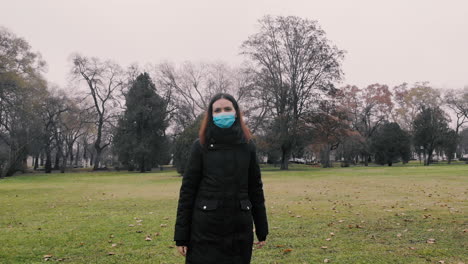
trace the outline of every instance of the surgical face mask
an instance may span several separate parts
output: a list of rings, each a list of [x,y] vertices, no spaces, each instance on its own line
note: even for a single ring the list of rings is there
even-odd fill
[[[235,120],[235,112],[223,112],[225,113],[221,113],[214,115],[213,114],[213,118],[214,124],[221,128],[226,128],[231,127]]]

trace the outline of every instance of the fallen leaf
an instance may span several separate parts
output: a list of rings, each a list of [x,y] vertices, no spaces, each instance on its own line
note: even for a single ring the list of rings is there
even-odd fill
[[[289,248],[284,250],[283,249],[283,253],[289,253],[293,250]]]
[[[400,238],[402,235],[401,233],[398,233],[397,236],[398,237]]]
[[[150,236],[146,236],[145,240],[148,241],[152,241],[151,237]]]
[[[327,249],[329,247],[325,246],[321,246],[321,249]]]
[[[115,243],[110,246],[112,247],[116,247],[118,245]]]
[[[160,227],[167,227],[167,224],[161,224]]]
[[[334,232],[330,232],[330,235],[333,236],[335,235]]]
[[[330,261],[330,260],[326,258],[326,260],[325,258],[323,262],[325,263],[329,263]]]
[[[134,227],[134,225],[132,224],[127,225],[130,227]]]
[[[106,254],[111,255],[115,255],[115,253],[113,252],[109,252]]]
[[[331,241],[331,238],[327,238],[326,241]]]
[[[284,247],[284,245],[276,245],[276,247]]]
[[[434,244],[435,243],[435,239],[433,238],[431,238],[426,241],[426,242],[430,244]]]

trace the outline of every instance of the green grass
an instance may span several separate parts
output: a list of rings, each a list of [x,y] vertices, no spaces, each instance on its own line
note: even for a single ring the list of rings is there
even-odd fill
[[[331,263],[414,263],[467,263],[468,235],[467,206],[468,188],[468,165],[438,166],[425,167],[415,163],[404,166],[386,167],[357,167],[324,169],[298,165],[291,166],[289,171],[281,171],[272,167],[262,167],[262,171],[270,229],[267,244],[263,249],[254,249],[252,263],[324,263],[324,259],[329,259]],[[181,181],[175,171],[165,172],[144,173],[114,172],[50,174],[24,174],[0,180],[0,263],[41,263],[45,261],[43,255],[52,255],[49,261],[60,261],[66,263],[185,263],[174,247],[173,236],[178,194]],[[435,244],[426,243],[429,238],[435,239]],[[146,235],[151,235],[152,241],[145,241]]]

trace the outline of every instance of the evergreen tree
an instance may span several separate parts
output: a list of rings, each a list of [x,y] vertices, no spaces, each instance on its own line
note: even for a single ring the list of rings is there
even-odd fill
[[[448,122],[444,112],[438,107],[423,107],[421,112],[418,114],[413,122],[414,140],[415,149],[421,154],[422,152],[424,159],[424,165],[428,166],[431,162],[433,153],[436,147],[443,146],[444,138],[447,134],[448,128]]]
[[[186,128],[183,132],[179,134],[175,140],[174,155],[174,166],[176,166],[177,172],[181,174],[184,174],[186,164],[189,158],[190,153],[190,149],[193,142],[198,136],[199,129],[203,118],[203,114],[200,114],[192,124]]]
[[[447,157],[448,163],[450,164],[456,152],[458,144],[459,144],[459,137],[454,129],[447,129],[442,141],[442,148],[444,152]]]
[[[167,107],[166,103],[156,92],[156,87],[147,73],[143,73],[137,77],[126,95],[126,109],[123,115],[119,120],[114,139],[114,149],[118,156],[120,162],[130,170],[137,168],[142,172],[149,170],[155,165],[159,164],[162,160],[167,148],[165,131],[168,125],[166,119],[167,113],[166,111]]]
[[[393,163],[398,162],[400,158],[405,164],[409,161],[410,153],[410,136],[403,130],[400,127],[397,123],[386,123],[378,129],[373,139],[372,144],[372,148],[375,154],[375,162],[381,165],[388,164],[388,166],[392,166]]]

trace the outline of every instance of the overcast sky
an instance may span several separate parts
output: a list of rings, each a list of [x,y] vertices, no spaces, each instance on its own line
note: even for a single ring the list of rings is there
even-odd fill
[[[234,0],[230,1],[214,0],[161,1],[157,0],[73,0],[0,0],[0,25],[6,27],[18,36],[26,39],[35,51],[39,51],[48,64],[47,79],[52,82],[65,87],[67,74],[70,68],[69,55],[75,51],[87,56],[96,56],[102,59],[112,59],[124,66],[136,62],[142,65],[146,63],[158,63],[166,60],[178,63],[185,61],[203,62],[225,61],[234,66],[240,64],[244,59],[239,53],[240,44],[257,30],[257,20],[266,15],[293,15],[318,21],[330,41],[347,52],[343,65],[345,76],[344,84],[353,84],[361,86],[377,82],[392,86],[404,82],[428,81],[438,88],[461,88],[468,84],[468,0],[394,0],[390,1],[368,0],[317,1],[281,0]]]

